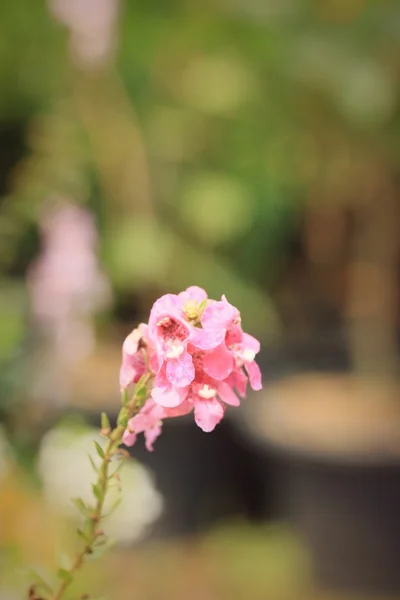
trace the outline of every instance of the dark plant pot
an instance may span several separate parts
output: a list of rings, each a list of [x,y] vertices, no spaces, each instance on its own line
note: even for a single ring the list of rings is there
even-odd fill
[[[400,462],[352,462],[292,453],[281,449],[276,452],[276,475],[277,487],[283,492],[281,497],[283,514],[294,523],[310,550],[317,582],[323,588],[333,591],[381,596],[386,595],[400,595]]]
[[[267,454],[272,465],[273,506],[278,517],[286,519],[293,524],[309,549],[316,582],[319,588],[330,592],[381,597],[387,595],[400,596],[400,472],[399,431],[400,425],[398,405],[399,389],[397,382],[388,387],[360,381],[349,375],[327,374],[310,375],[292,382],[288,388],[283,381],[265,390],[258,400],[250,404],[244,420],[261,454]]]

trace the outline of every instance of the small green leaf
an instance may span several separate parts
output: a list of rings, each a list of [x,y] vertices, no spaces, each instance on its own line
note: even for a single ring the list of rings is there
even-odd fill
[[[100,484],[92,484],[92,489],[94,496],[98,499],[96,500],[100,500],[102,496],[102,491],[99,485]]]
[[[146,400],[148,395],[148,391],[146,386],[144,385],[140,385],[138,384],[135,389],[135,397],[137,402],[139,403]]]
[[[101,429],[104,430],[110,430],[111,428],[110,422],[108,417],[106,413],[102,411],[101,416]]]
[[[128,418],[128,413],[126,408],[124,406],[120,411],[118,418],[118,425],[125,427],[127,426]]]
[[[105,455],[104,451],[100,445],[97,441],[94,441],[94,444],[97,452],[100,457],[100,458],[104,459],[105,457]]]
[[[85,517],[90,518],[91,518],[93,511],[93,509],[85,504],[82,499],[78,498],[74,498],[76,499],[71,499],[71,500],[77,508]]]
[[[62,568],[59,568],[57,572],[57,574],[58,578],[62,580],[68,585],[73,581],[73,577],[71,573],[67,570]]]
[[[88,453],[88,457],[91,464],[93,468],[96,473],[97,475],[98,473],[98,468],[95,463],[91,455],[89,454]]]
[[[78,535],[85,543],[86,544],[90,546],[92,541],[91,538],[90,534],[80,529],[77,529],[76,531]]]
[[[127,390],[125,389],[123,389],[121,395],[121,402],[124,407],[128,404],[129,400]]]

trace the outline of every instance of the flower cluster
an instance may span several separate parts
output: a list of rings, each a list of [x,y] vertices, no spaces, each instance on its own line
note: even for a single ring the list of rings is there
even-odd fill
[[[120,374],[120,387],[124,389],[140,380],[143,375],[148,374],[152,377],[151,395],[137,414],[129,420],[123,439],[127,446],[135,444],[137,433],[144,433],[148,450],[152,450],[154,442],[161,432],[162,421],[167,418],[185,415],[193,411],[196,423],[205,432],[211,432],[224,416],[226,405],[239,406],[239,397],[245,398],[248,380],[255,391],[262,387],[260,370],[254,359],[260,348],[260,344],[255,338],[243,332],[239,312],[223,295],[220,301],[208,299],[206,291],[194,285],[178,295],[166,294],[156,301],[151,311],[148,324],[142,324],[127,337],[123,345],[123,356]]]

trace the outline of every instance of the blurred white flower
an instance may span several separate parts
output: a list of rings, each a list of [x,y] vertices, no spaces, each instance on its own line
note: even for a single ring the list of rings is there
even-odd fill
[[[54,17],[70,29],[70,41],[72,57],[83,66],[93,66],[103,63],[109,56],[113,49],[118,9],[118,0],[49,0],[50,9]]]
[[[47,433],[42,442],[39,454],[39,470],[43,484],[46,501],[55,511],[74,517],[80,515],[70,499],[79,497],[88,502],[94,502],[90,484],[94,482],[95,474],[87,456],[89,452],[97,465],[100,460],[94,448],[93,439],[104,445],[104,438],[100,437],[96,429],[83,428],[78,431],[66,426],[60,426]],[[121,501],[115,511],[102,522],[102,528],[108,536],[121,544],[127,544],[137,541],[145,535],[148,528],[161,514],[163,504],[162,497],[155,487],[149,471],[143,466],[135,461],[126,461],[120,472],[121,491],[115,486],[110,488],[105,504],[104,513],[106,514],[121,496]]]

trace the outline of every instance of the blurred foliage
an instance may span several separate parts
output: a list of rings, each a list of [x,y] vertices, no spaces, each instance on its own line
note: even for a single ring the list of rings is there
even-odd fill
[[[87,205],[95,213],[101,234],[101,256],[116,291],[116,309],[132,302],[131,321],[146,310],[157,294],[198,283],[217,296],[224,293],[241,308],[248,329],[264,337],[278,330],[280,307],[277,293],[301,231],[304,207],[310,201],[344,204],[351,202],[376,156],[395,172],[398,168],[399,132],[400,6],[397,1],[351,0],[281,0],[236,0],[123,2],[118,25],[118,48],[115,60],[99,71],[76,68],[70,56],[67,30],[53,19],[44,1],[33,6],[30,0],[4,0],[0,25],[0,74],[3,92],[0,101],[0,283],[16,289],[40,246],[36,226],[52,197],[59,195]],[[14,292],[3,297],[1,318],[6,324],[0,355],[10,357],[23,336],[20,301],[13,302]]]
[[[0,326],[0,420],[29,398],[36,374],[26,364],[38,345],[26,283],[26,273],[41,248],[39,225],[54,199],[61,197],[89,208],[94,214],[100,234],[99,255],[114,289],[114,306],[96,321],[98,332],[110,352],[98,355],[91,372],[84,363],[85,384],[80,383],[79,394],[97,397],[113,388],[122,337],[148,310],[157,295],[195,284],[205,287],[212,298],[224,294],[241,309],[245,329],[265,340],[280,333],[288,324],[299,329],[317,324],[324,336],[326,321],[344,311],[349,244],[338,242],[348,234],[347,212],[355,211],[371,192],[379,203],[391,181],[398,192],[400,145],[400,3],[396,0],[208,0],[121,0],[116,53],[101,68],[84,68],[73,61],[68,30],[52,17],[47,1],[3,0],[0,23]],[[204,540],[211,575],[201,588],[196,573],[199,555],[191,562],[187,547],[171,555],[171,546],[138,560],[135,576],[144,587],[142,598],[187,598],[198,587],[205,597],[236,598],[297,597],[304,583],[305,597],[310,598],[309,584],[298,579],[306,571],[296,541],[284,531],[250,531],[239,526]],[[0,556],[11,600],[15,583],[10,567],[33,560],[52,565],[59,532],[36,494],[23,479],[6,481],[0,501]],[[48,403],[36,412],[30,404],[12,426],[20,433],[14,451],[33,472],[38,433],[48,426]],[[121,580],[121,594],[132,595],[132,554],[117,553],[108,563],[110,571],[89,572],[87,586]],[[358,305],[362,310],[371,287],[370,271],[366,269]],[[39,353],[38,367],[45,374],[52,369],[50,357]],[[154,563],[166,575],[154,578]],[[62,394],[54,388],[53,409]],[[379,292],[382,280],[373,272]]]

